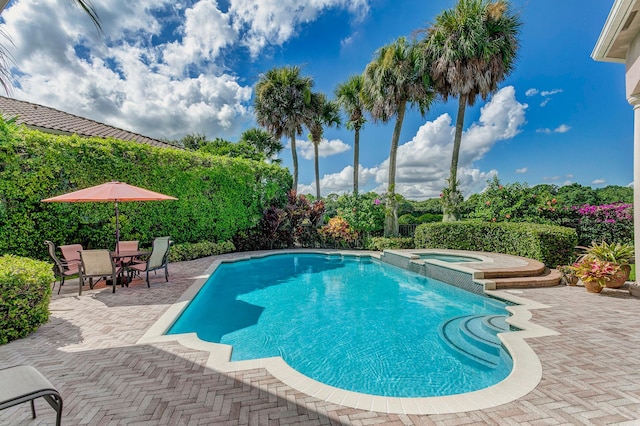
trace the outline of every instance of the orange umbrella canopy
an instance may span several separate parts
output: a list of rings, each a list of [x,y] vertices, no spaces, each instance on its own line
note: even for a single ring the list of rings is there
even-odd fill
[[[83,189],[66,194],[41,200],[43,202],[115,202],[116,232],[116,252],[119,252],[119,240],[120,236],[119,227],[119,219],[118,202],[149,201],[177,200],[177,198],[152,191],[122,182],[114,181]]]
[[[42,202],[117,202],[144,201],[177,200],[177,198],[159,193],[135,186],[124,183],[124,182],[113,181],[107,183],[83,189],[51,198],[43,199]]]

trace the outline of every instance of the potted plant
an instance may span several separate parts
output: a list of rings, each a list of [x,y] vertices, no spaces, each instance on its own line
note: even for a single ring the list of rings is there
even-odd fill
[[[620,265],[608,261],[604,261],[596,258],[585,257],[570,267],[576,275],[583,283],[588,292],[595,293],[600,293],[610,280],[618,274],[620,270]]]
[[[559,265],[555,268],[561,273],[561,282],[569,286],[576,286],[579,278],[576,276],[575,272],[570,265]]]
[[[584,258],[596,259],[614,264],[620,266],[618,273],[607,282],[606,286],[612,288],[619,288],[628,280],[631,269],[630,265],[634,256],[634,246],[630,244],[613,243],[609,245],[604,241],[599,244],[594,242],[591,246],[587,248],[585,253]]]

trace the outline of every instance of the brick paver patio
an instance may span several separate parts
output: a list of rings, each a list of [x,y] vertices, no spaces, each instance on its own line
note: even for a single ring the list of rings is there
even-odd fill
[[[170,264],[170,282],[166,284],[160,274],[152,281],[151,290],[140,280],[114,294],[102,285],[77,296],[77,284],[73,281],[66,283],[61,294],[52,298],[50,321],[28,337],[0,347],[0,368],[17,364],[34,364],[58,389],[64,398],[63,425],[278,425],[282,424],[419,425],[505,424],[510,425],[640,424],[640,298],[631,298],[626,290],[605,290],[600,294],[588,294],[583,287],[563,287],[524,289],[521,296],[550,306],[532,311],[534,323],[558,331],[560,335],[527,340],[542,361],[543,377],[539,385],[523,398],[494,408],[457,414],[421,416],[378,413],[343,407],[310,397],[282,383],[263,369],[221,374],[204,368],[208,354],[172,342],[141,345],[135,344],[145,332],[176,299],[211,265],[213,258]],[[36,402],[38,417],[32,421],[28,403],[0,412],[0,425],[54,425],[56,415],[43,399]]]

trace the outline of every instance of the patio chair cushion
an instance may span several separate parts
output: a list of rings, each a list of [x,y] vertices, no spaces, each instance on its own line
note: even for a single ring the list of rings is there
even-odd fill
[[[81,264],[79,274],[79,295],[82,295],[82,287],[85,278],[102,277],[110,276],[113,284],[113,291],[114,293],[117,281],[117,269],[109,250],[103,249],[99,249],[97,250],[84,250],[80,252]],[[90,280],[90,288],[93,288],[92,282]]]
[[[139,241],[119,241],[117,244],[116,251],[120,252],[135,251],[139,251]],[[116,265],[120,266],[129,264],[133,262],[137,263],[134,258],[130,257],[122,258],[117,260]]]
[[[63,402],[61,395],[57,390],[35,367],[26,365],[16,366],[0,369],[0,399],[0,410],[4,409],[29,401],[31,405],[32,417],[36,419],[34,400],[42,396],[56,411],[56,425],[60,425],[61,421]]]
[[[169,249],[172,243],[170,235],[166,237],[158,237],[154,239],[151,253],[145,263],[133,264],[126,267],[130,274],[146,272],[146,280],[148,287],[150,287],[149,274],[150,271],[155,271],[159,269],[164,269],[165,275],[165,279],[168,283],[168,259]]]
[[[70,265],[79,265],[81,261],[79,252],[83,250],[83,246],[80,244],[71,244],[65,245],[58,246],[62,254],[63,259]]]

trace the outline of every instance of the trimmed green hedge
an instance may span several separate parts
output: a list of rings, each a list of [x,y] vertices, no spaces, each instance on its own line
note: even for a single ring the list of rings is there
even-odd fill
[[[545,225],[526,223],[499,223],[463,221],[459,222],[445,222],[424,224],[417,227],[414,238],[416,248],[438,248],[494,252],[521,256],[541,261],[550,267],[571,262],[574,249],[577,243],[577,235],[574,229],[552,225]]]
[[[175,262],[191,260],[209,256],[233,252],[235,249],[233,242],[229,241],[218,243],[209,242],[189,243],[185,243],[172,245],[169,252],[169,262]]]
[[[394,238],[382,237],[373,237],[365,239],[365,245],[366,250],[382,251],[385,249],[410,249],[414,248],[414,239],[409,237],[398,237]]]
[[[13,340],[21,338],[36,330],[42,324],[47,323],[49,316],[48,308],[51,295],[51,287],[55,278],[50,264],[32,259],[10,255],[0,256],[0,344],[5,344]]]
[[[237,233],[255,226],[262,216],[262,212],[272,199],[285,199],[292,182],[288,169],[262,162],[173,149],[159,148],[139,143],[72,136],[59,136],[30,130],[0,121],[0,254],[12,254],[45,260],[48,254],[42,241],[49,240],[57,244],[81,243],[86,248],[113,248],[115,236],[114,203],[41,203],[43,199],[114,180],[120,181],[177,197],[177,201],[131,202],[119,203],[121,240],[138,240],[142,246],[149,246],[156,236],[170,235],[175,243],[221,242],[230,240]]]

